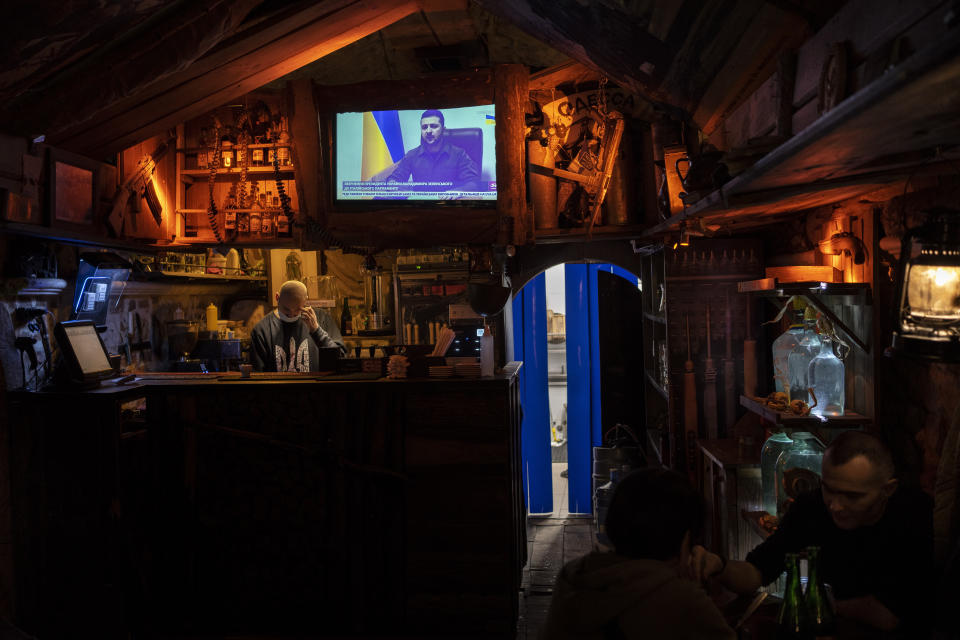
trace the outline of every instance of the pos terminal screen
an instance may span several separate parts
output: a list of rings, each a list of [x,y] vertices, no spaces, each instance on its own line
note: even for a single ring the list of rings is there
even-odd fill
[[[64,330],[69,342],[69,346],[75,355],[82,372],[85,376],[98,374],[111,371],[111,366],[106,352],[93,324],[91,323],[73,326],[64,325]]]

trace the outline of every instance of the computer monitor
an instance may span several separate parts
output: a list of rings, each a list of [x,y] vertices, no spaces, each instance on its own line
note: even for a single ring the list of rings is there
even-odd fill
[[[71,381],[85,383],[94,383],[113,375],[114,371],[111,365],[108,352],[97,330],[94,322],[90,320],[62,321],[55,326],[54,333],[63,355],[63,362]]]

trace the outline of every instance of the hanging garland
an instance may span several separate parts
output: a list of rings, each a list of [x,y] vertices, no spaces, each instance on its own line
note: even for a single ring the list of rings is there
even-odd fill
[[[217,220],[218,214],[214,196],[214,189],[217,173],[221,160],[221,146],[222,142],[220,128],[218,125],[215,129],[215,138],[213,148],[213,161],[209,163],[210,170],[208,183],[209,191],[209,200],[207,212],[209,224],[216,239],[217,243],[222,244],[224,241],[219,229]]]
[[[294,213],[290,206],[290,198],[285,190],[285,186],[281,177],[279,162],[278,143],[277,136],[274,136],[273,147],[273,173],[282,210],[287,217],[292,229],[294,222]]]

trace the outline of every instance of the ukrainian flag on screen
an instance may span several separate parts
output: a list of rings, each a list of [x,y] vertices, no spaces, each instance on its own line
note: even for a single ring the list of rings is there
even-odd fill
[[[361,180],[368,180],[378,173],[388,168],[403,157],[404,151],[398,111],[394,110],[363,112]]]

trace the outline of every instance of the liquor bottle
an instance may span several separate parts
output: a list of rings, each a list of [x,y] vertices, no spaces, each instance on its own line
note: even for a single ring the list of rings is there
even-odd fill
[[[804,312],[804,329],[799,343],[791,352],[788,357],[788,375],[790,383],[790,400],[801,400],[809,403],[813,402],[808,398],[808,371],[810,362],[816,357],[820,350],[820,338],[816,331],[816,312],[809,305]]]
[[[845,370],[843,362],[833,354],[832,341],[829,336],[822,336],[820,352],[809,364],[808,373],[808,381],[816,397],[817,403],[811,410],[812,414],[820,416],[844,416],[845,394]]]
[[[291,138],[287,130],[287,123],[286,118],[281,118],[279,126],[280,126],[280,131],[278,137],[278,145],[277,152],[279,164],[281,166],[288,166],[291,164],[290,149]]]
[[[791,435],[792,443],[777,459],[776,469],[775,491],[778,516],[782,517],[794,499],[801,493],[819,487],[822,474],[822,461],[824,450],[822,446],[812,433],[798,430]]]
[[[254,237],[259,237],[261,233],[262,223],[262,215],[263,211],[259,202],[253,201],[250,208],[249,217],[249,221],[250,235]]]
[[[261,237],[265,239],[274,239],[276,230],[275,219],[275,211],[269,208],[263,208],[261,215]]]
[[[761,453],[761,470],[762,502],[763,510],[772,515],[776,515],[777,511],[776,490],[776,467],[779,456],[792,444],[791,438],[782,431],[776,431],[764,443]]]
[[[805,617],[807,621],[810,634],[814,637],[820,637],[832,635],[835,630],[835,619],[833,610],[828,598],[826,588],[821,575],[819,563],[820,557],[820,547],[811,546],[807,548],[808,570],[808,577],[807,588],[804,600]]]
[[[804,611],[798,557],[798,553],[787,553],[785,560],[787,572],[786,585],[782,602],[777,619],[777,639],[801,640],[806,638],[807,628]]]
[[[233,142],[230,136],[224,136],[221,142],[221,168],[229,169],[234,166],[234,159]]]
[[[340,331],[343,336],[353,335],[352,324],[352,318],[349,310],[348,297],[344,297],[342,310],[340,318]]]
[[[788,358],[793,349],[799,344],[803,331],[803,311],[805,304],[802,300],[795,299],[793,305],[794,320],[789,329],[775,340],[772,346],[775,389],[779,392],[789,392]]]
[[[290,237],[291,233],[289,219],[284,210],[280,209],[277,213],[276,220],[276,226],[277,236],[283,238]]]
[[[264,166],[264,149],[261,147],[256,147],[251,150],[251,160],[252,166]],[[254,138],[254,144],[262,144],[264,139],[260,136]]]
[[[224,219],[224,230],[229,231],[236,231],[237,221],[236,200],[231,189],[231,192],[226,199],[223,209]]]

